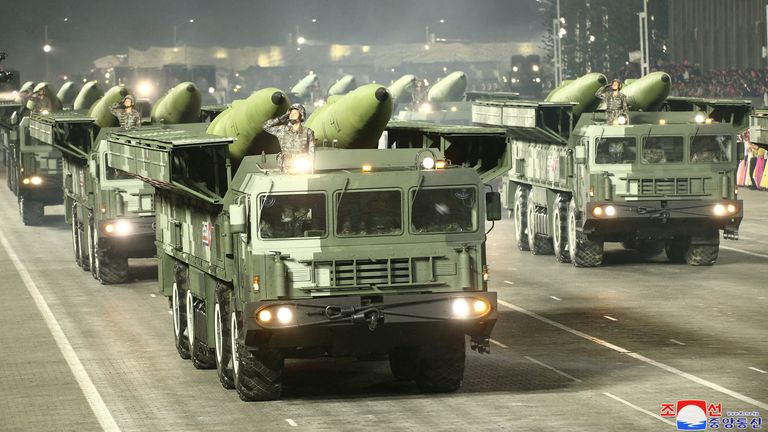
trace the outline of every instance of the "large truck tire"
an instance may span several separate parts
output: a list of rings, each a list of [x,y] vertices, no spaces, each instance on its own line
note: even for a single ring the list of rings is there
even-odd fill
[[[73,246],[75,259],[76,264],[85,271],[89,271],[90,269],[89,257],[85,253],[86,249],[83,244],[83,236],[80,227],[80,221],[77,219],[76,206],[73,205],[71,222]]]
[[[416,384],[421,391],[427,393],[442,393],[453,392],[459,389],[463,381],[466,356],[464,334],[459,334],[450,340],[439,344],[429,345],[421,348],[419,355],[419,369],[416,378]]]
[[[697,244],[693,245],[689,245],[685,253],[685,259],[686,263],[692,266],[710,266],[716,263],[719,253],[719,244]]]
[[[389,356],[389,360],[390,368],[394,377],[398,380],[403,381],[415,380],[418,374],[419,360],[419,351],[417,347],[398,347],[393,349]]]
[[[568,247],[568,213],[569,199],[567,195],[563,194],[557,194],[553,206],[552,223],[553,225],[552,229],[553,235],[552,239],[553,245],[553,251],[558,262],[565,263],[571,262],[570,253]]]
[[[43,224],[44,218],[44,206],[42,202],[29,200],[22,197],[19,201],[19,206],[22,222],[27,226],[39,226]]]
[[[571,262],[577,267],[595,267],[602,264],[604,248],[603,242],[599,241],[591,240],[585,237],[579,238],[576,229],[578,218],[578,212],[574,200],[570,201],[568,211],[568,239]]]
[[[689,240],[685,239],[672,239],[668,240],[665,246],[665,252],[670,262],[675,263],[682,263],[686,262],[685,255],[689,245]]]
[[[117,284],[126,282],[128,278],[128,260],[125,256],[105,251],[100,251],[96,250],[94,260],[96,268],[94,273],[97,280],[104,285]]]
[[[538,225],[536,215],[536,207],[529,199],[528,204],[527,226],[528,224],[528,239],[529,249],[533,255],[547,255],[553,253],[553,246],[552,239],[538,232]]]
[[[190,290],[187,290],[187,296],[185,302],[189,345],[190,349],[190,358],[195,369],[213,369],[215,366],[215,356],[214,351],[210,348],[198,338],[195,332],[196,328],[195,317],[196,317],[195,310],[195,299]],[[204,329],[207,328],[207,323],[199,323]]]
[[[184,284],[185,280],[180,280],[180,271],[176,270],[176,279],[173,284],[171,303],[172,311],[172,319],[174,334],[174,343],[178,353],[182,359],[190,359],[190,350],[189,341],[187,333],[186,302],[186,289],[184,289]]]
[[[515,239],[518,250],[525,251],[529,250],[528,233],[528,190],[521,186],[517,186],[516,189],[513,215],[515,224]]]
[[[217,373],[221,385],[226,389],[234,389],[234,375],[232,363],[231,333],[229,315],[230,317],[230,307],[231,291],[226,285],[219,283],[216,288],[215,296],[214,315],[214,325],[216,365]]]
[[[282,374],[284,366],[284,361],[277,352],[266,350],[254,352],[249,351],[239,340],[239,332],[240,324],[236,314],[233,310],[231,314],[230,325],[232,330],[231,335],[231,340],[235,388],[242,401],[264,401],[280,399],[282,391]]]

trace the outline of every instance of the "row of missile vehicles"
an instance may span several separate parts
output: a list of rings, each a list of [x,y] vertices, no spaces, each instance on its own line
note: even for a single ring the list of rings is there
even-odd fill
[[[631,105],[623,124],[607,124],[595,92],[607,82],[602,74],[588,74],[553,91],[545,102],[486,98],[471,104],[473,126],[391,120],[395,97],[385,86],[362,85],[317,107],[305,123],[316,132],[316,150],[285,171],[279,166],[277,140],[262,130],[263,121],[283,114],[291,104],[291,94],[274,88],[262,89],[230,106],[202,107],[195,84],[182,83],[154,105],[150,121],[137,130],[121,130],[103,109],[130,92],[124,87],[112,88],[87,112],[79,110],[31,114],[18,121],[2,119],[4,143],[15,141],[61,154],[59,176],[77,264],[104,284],[127,281],[129,258],[157,255],[159,289],[170,301],[175,349],[197,368],[215,368],[221,384],[247,401],[279,399],[285,358],[352,355],[361,359],[388,358],[394,377],[414,381],[423,392],[454,392],[463,382],[467,335],[472,350],[489,352],[489,339],[497,318],[496,293],[489,291],[485,244],[488,222],[501,219],[502,200],[515,220],[515,236],[508,244],[585,268],[601,264],[604,242],[618,242],[652,256],[665,250],[670,260],[710,266],[717,258],[720,229],[726,238],[736,238],[743,211],[734,189],[740,133],[747,127],[751,106],[742,101],[669,98],[670,76],[656,72],[625,86]],[[20,174],[21,182],[41,173],[37,162]],[[501,194],[490,186],[501,178]]]

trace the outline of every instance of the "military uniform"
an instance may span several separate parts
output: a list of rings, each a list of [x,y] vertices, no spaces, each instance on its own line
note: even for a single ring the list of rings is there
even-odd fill
[[[606,105],[606,123],[611,124],[621,115],[627,116],[628,110],[627,96],[617,91],[615,95],[614,92],[610,87],[601,87],[596,94],[597,97],[605,101]]]
[[[34,111],[39,113],[45,111],[49,112],[53,111],[52,106],[51,100],[43,94],[35,93],[30,96],[29,100],[32,102]]]
[[[129,111],[123,108],[123,101],[111,105],[110,112],[118,119],[121,127],[125,129],[133,129],[141,127],[141,115],[135,107]]]
[[[315,139],[313,130],[302,125],[295,129],[288,121],[288,113],[280,117],[268,120],[263,125],[263,130],[277,137],[280,144],[281,152],[281,163],[283,167],[290,166],[290,160],[298,154],[314,153]],[[293,106],[287,110],[298,109],[301,115],[301,121],[304,121],[305,112],[303,107],[299,108]]]
[[[643,162],[648,163],[667,163],[666,156],[664,150],[657,148],[645,148],[643,152]]]

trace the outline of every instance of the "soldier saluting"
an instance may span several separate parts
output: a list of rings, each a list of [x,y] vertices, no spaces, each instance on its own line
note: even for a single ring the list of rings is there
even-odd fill
[[[306,120],[306,111],[303,105],[299,104],[292,104],[284,115],[266,121],[263,125],[263,130],[277,137],[280,144],[281,151],[280,155],[281,165],[283,169],[291,166],[291,160],[296,156],[304,153],[314,153],[315,139],[313,130],[301,124]]]
[[[610,85],[600,88],[596,93],[596,97],[605,101],[606,105],[606,122],[609,124],[613,124],[622,114],[628,121],[628,105],[626,95],[620,92],[622,85],[620,80],[614,79]]]
[[[135,100],[134,96],[129,94],[124,97],[121,101],[116,103],[111,106],[110,111],[119,121],[121,127],[125,129],[132,129],[139,128],[141,124],[141,115],[138,110],[135,109]]]

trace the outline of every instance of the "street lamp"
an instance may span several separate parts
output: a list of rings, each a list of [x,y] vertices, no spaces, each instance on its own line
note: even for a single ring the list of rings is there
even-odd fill
[[[649,72],[649,67],[650,59],[649,61],[648,26],[648,0],[644,0],[643,3],[644,7],[643,12],[638,13],[639,25],[640,52],[641,56],[641,60],[640,64],[641,68],[641,77],[647,75]]]
[[[427,44],[434,43],[431,36],[430,31],[430,26],[438,23],[441,24],[445,24],[445,19],[440,19],[438,20],[433,22],[425,26],[425,43]]]

